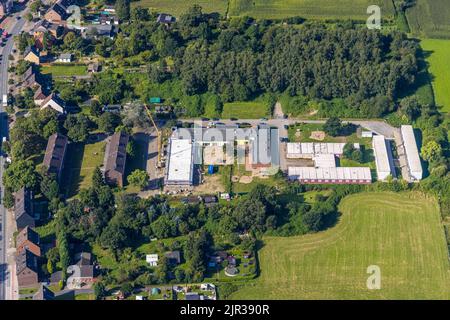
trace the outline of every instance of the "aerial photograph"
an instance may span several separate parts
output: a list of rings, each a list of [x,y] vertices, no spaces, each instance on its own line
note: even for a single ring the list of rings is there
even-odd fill
[[[0,300],[79,300],[91,300],[90,304],[102,304],[109,300],[148,300],[147,305],[181,317],[270,316],[277,301],[347,300],[450,300],[450,0],[0,0]],[[27,302],[14,302],[16,309]]]

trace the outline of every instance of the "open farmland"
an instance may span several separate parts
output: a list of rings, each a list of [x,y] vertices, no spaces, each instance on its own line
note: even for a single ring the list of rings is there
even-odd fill
[[[441,109],[442,112],[450,112],[450,64],[449,60],[450,54],[450,40],[425,39],[420,42],[425,54],[426,59],[429,64],[429,71],[431,75],[436,103]]]
[[[261,273],[256,281],[245,285],[230,297],[234,299],[450,299],[450,274],[447,249],[437,203],[432,199],[417,193],[385,193],[361,193],[347,197],[340,203],[341,219],[337,226],[320,233],[294,237],[264,237],[264,245],[259,254]],[[368,290],[366,286],[368,276],[366,272],[369,265],[378,265],[381,270],[381,290]]]
[[[132,2],[133,7],[139,6],[149,8],[157,12],[164,13],[169,13],[174,15],[178,17],[186,11],[190,7],[196,4],[200,5],[203,9],[203,11],[208,13],[213,12],[218,12],[225,16],[227,10],[228,0],[142,0],[140,1]]]
[[[424,37],[437,38],[450,38],[450,4],[448,0],[417,0],[415,6],[407,10],[407,17],[410,28],[413,34]]]
[[[230,0],[229,16],[241,16],[246,15],[258,18],[265,18],[280,19],[295,16],[300,16],[306,18],[335,19],[349,18],[366,20],[368,16],[366,12],[369,5],[377,4],[380,5],[385,17],[393,17],[394,9],[391,0],[377,0],[373,1],[369,0]]]

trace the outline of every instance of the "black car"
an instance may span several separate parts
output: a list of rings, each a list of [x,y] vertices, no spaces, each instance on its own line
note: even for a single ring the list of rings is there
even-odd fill
[[[239,126],[239,128],[249,128],[253,126],[249,123],[240,123]]]

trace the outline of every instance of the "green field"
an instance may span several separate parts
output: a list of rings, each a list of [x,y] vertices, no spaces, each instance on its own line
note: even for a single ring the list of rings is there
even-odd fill
[[[70,144],[68,149],[67,162],[65,165],[65,169],[63,173],[63,181],[67,181],[66,188],[66,196],[71,197],[76,195],[80,189],[91,187],[93,173],[95,168],[103,164],[106,144],[105,140],[97,143],[87,144]]]
[[[450,299],[450,269],[446,244],[438,207],[435,200],[417,193],[385,193],[363,193],[350,196],[344,199],[340,205],[341,219],[337,226],[324,232],[294,237],[264,237],[264,245],[259,254],[261,273],[258,279],[245,285],[230,297],[234,299]],[[368,276],[366,267],[377,264],[381,270],[381,290],[368,290],[366,284]]]
[[[50,66],[42,66],[41,69],[41,73],[44,74],[52,74],[53,77],[64,77],[79,76],[86,75],[87,73],[87,69],[85,65],[52,65]]]
[[[413,34],[433,38],[450,38],[450,4],[448,0],[417,0],[415,6],[407,10],[407,17],[410,28]]]
[[[142,1],[132,2],[133,7],[139,6],[149,8],[153,11],[161,13],[169,13],[174,15],[179,16],[185,12],[190,7],[195,4],[199,5],[203,8],[203,12],[218,12],[225,16],[228,0],[166,0],[140,0]]]
[[[393,17],[394,9],[391,0],[377,0],[373,1],[369,0],[230,0],[229,14],[232,16],[241,16],[246,15],[258,18],[278,18],[280,19],[293,16],[300,16],[306,18],[333,19],[349,18],[366,20],[368,16],[366,12],[369,5],[376,4],[380,5],[384,14],[390,17]]]
[[[429,64],[429,73],[431,74],[436,103],[440,107],[442,107],[441,111],[446,112],[450,112],[450,40],[425,39],[421,41],[421,45],[424,51],[426,59]]]
[[[268,116],[268,108],[265,103],[256,101],[250,102],[241,102],[225,103],[223,109],[222,114],[222,118],[227,118],[250,119],[256,119]]]

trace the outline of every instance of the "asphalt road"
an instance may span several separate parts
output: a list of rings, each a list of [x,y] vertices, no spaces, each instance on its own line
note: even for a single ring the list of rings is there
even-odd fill
[[[10,36],[4,47],[0,48],[0,53],[3,57],[0,63],[0,100],[8,91],[8,56],[12,53],[13,45],[13,37],[21,31],[25,23],[25,19],[16,20],[15,17],[20,15],[20,13],[16,13],[11,19],[13,24],[8,31]],[[7,217],[5,208],[0,203],[0,285],[0,300],[4,300],[7,299],[7,294],[6,290],[9,280],[7,258],[7,249],[6,222]],[[8,137],[8,122],[5,111],[0,103],[0,132],[2,140],[4,136]],[[4,194],[3,179],[4,160],[1,156],[0,165],[0,180],[1,198]]]

